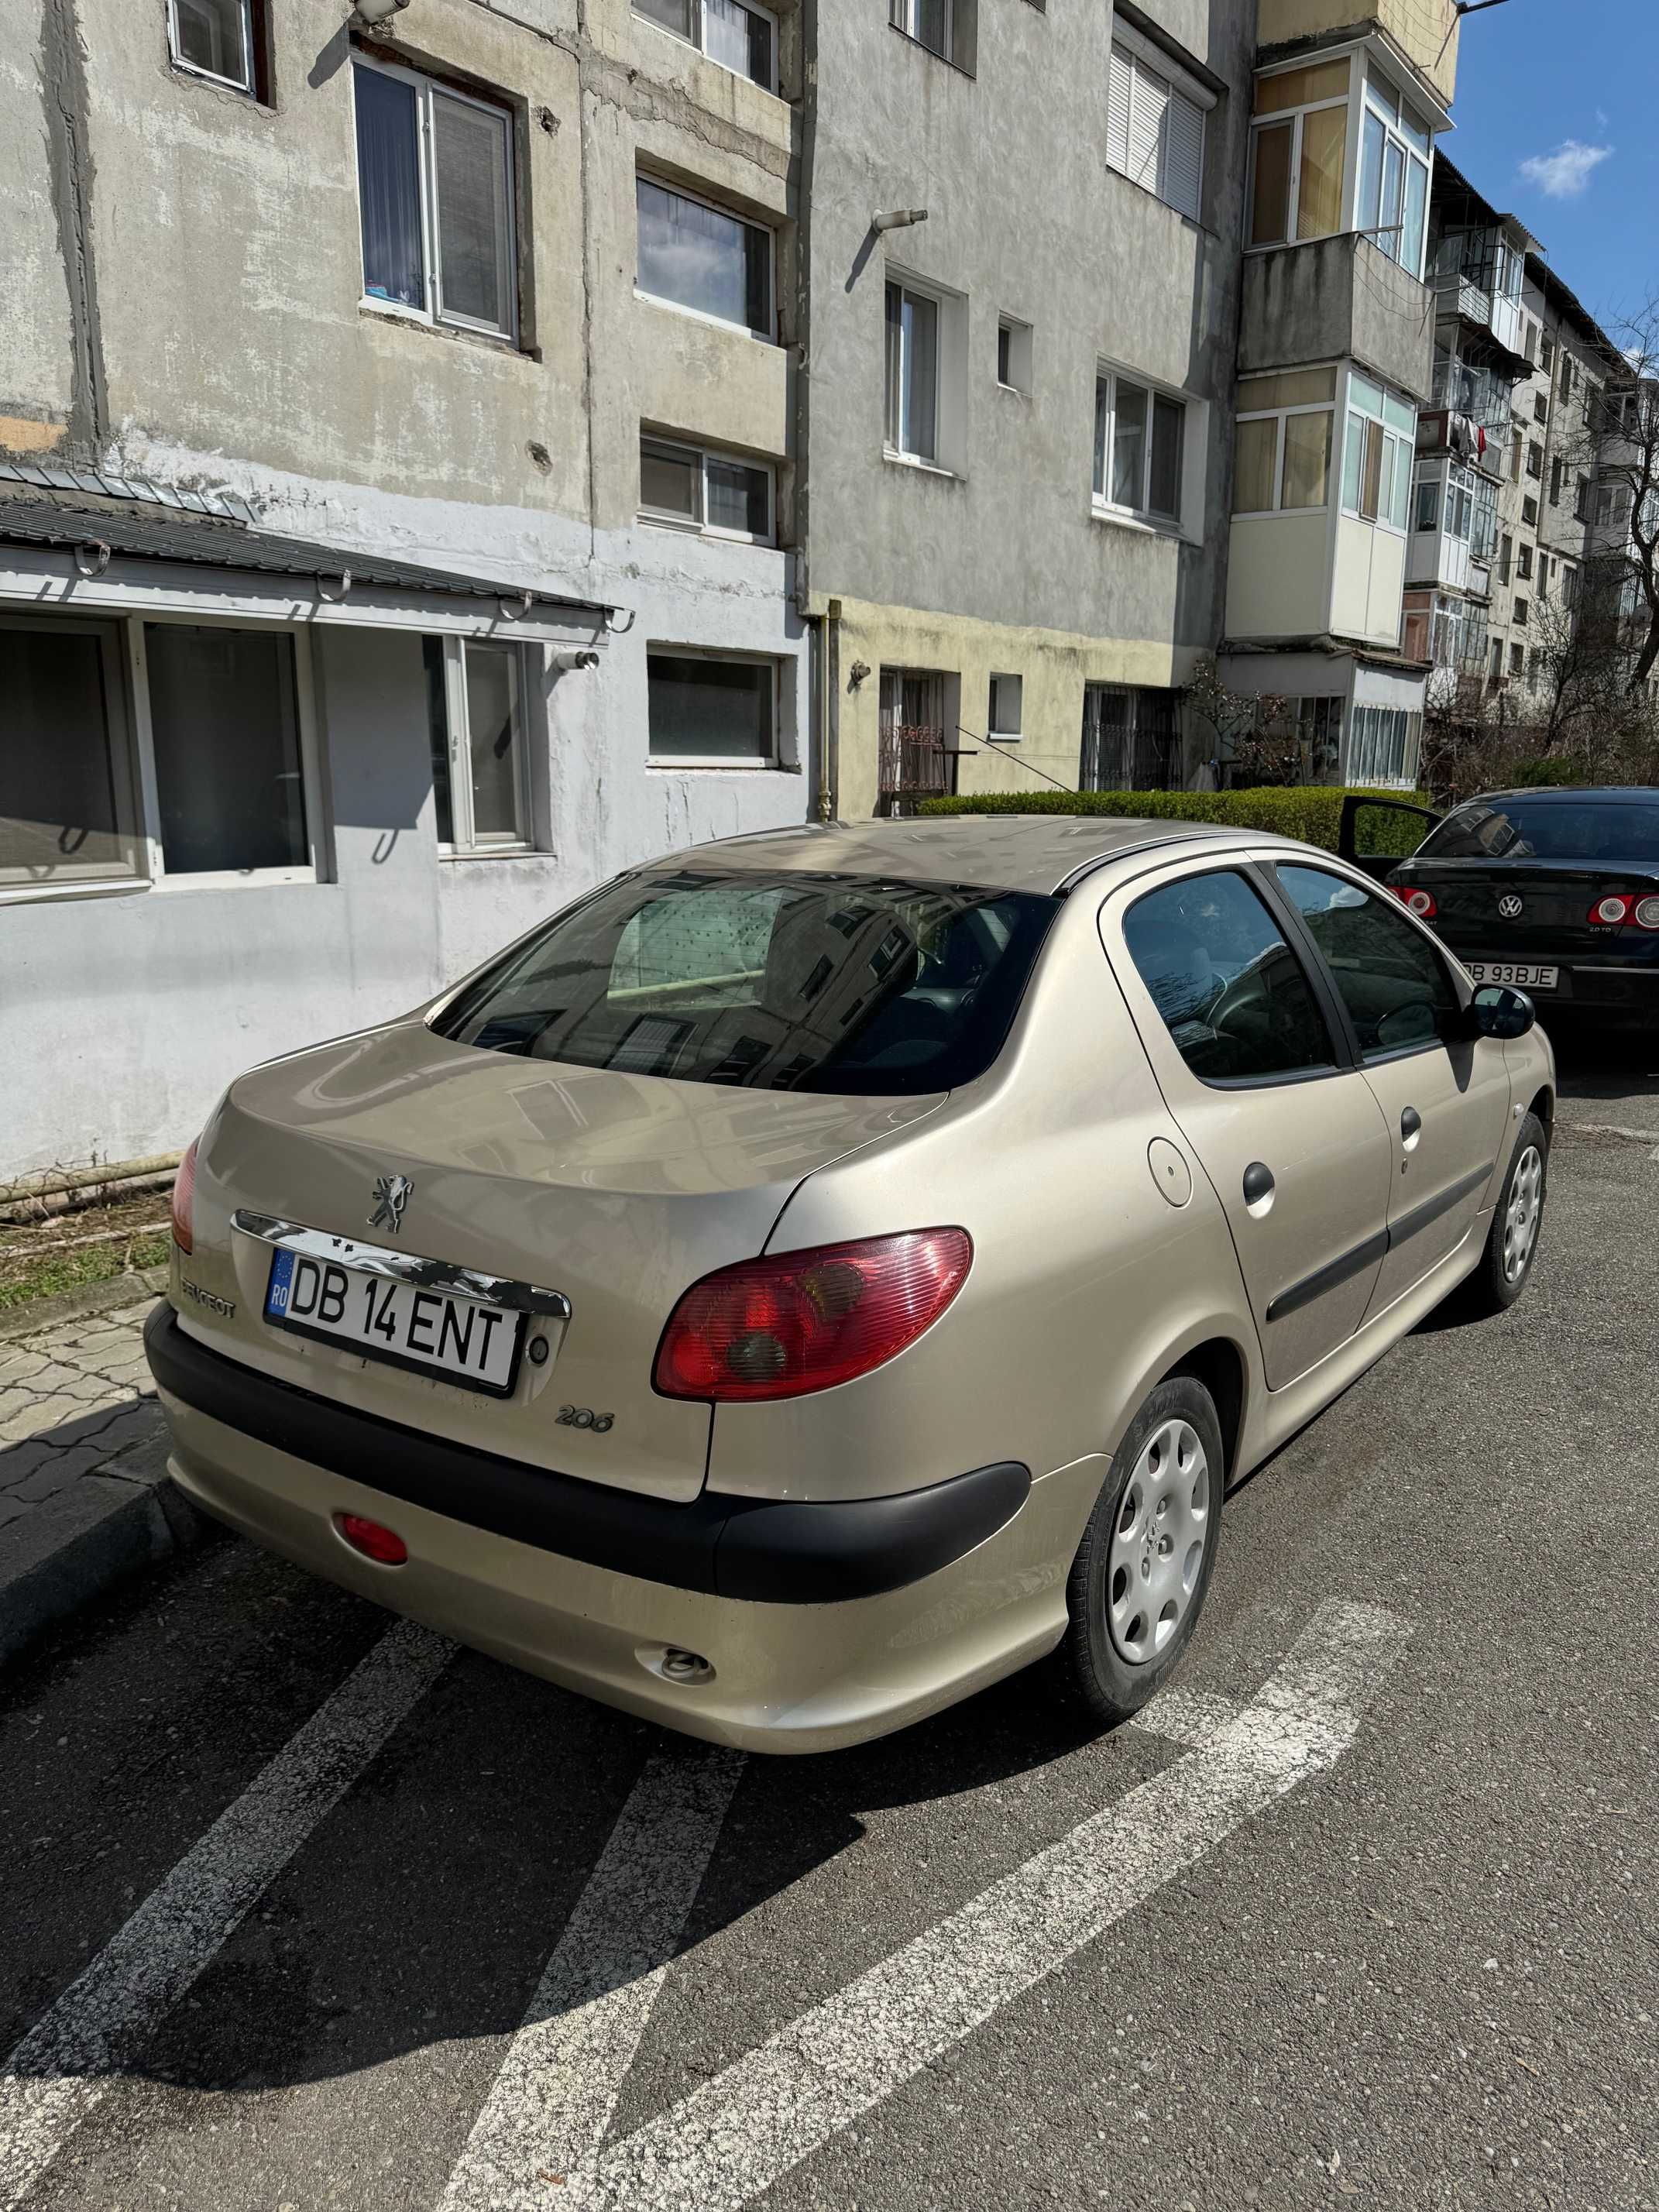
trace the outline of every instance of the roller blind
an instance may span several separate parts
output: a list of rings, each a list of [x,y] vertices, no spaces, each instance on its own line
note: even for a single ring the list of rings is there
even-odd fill
[[[1170,94],[1166,127],[1166,152],[1162,195],[1170,204],[1196,222],[1200,216],[1204,144],[1204,116],[1200,107],[1172,88]]]
[[[1109,164],[1196,221],[1201,204],[1204,137],[1204,110],[1126,47],[1115,43],[1109,59],[1106,155]]]

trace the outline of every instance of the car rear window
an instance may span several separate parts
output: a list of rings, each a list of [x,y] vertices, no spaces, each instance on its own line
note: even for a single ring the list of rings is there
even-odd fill
[[[1516,799],[1473,801],[1459,809],[1437,825],[1422,846],[1417,857],[1447,860],[1552,860],[1618,862],[1659,860],[1659,801]]]
[[[507,956],[432,1023],[436,1032],[458,1042],[527,1057],[685,1081],[859,1094],[935,1091],[953,1088],[982,1073],[997,1056],[1059,902],[1052,897],[967,886],[817,874],[697,872],[629,877],[606,887]]]

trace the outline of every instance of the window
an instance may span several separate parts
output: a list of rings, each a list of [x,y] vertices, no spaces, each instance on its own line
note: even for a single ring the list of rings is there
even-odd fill
[[[0,697],[5,702],[0,750],[0,892],[27,886],[81,884],[142,874],[134,786],[125,722],[118,628],[113,624],[74,622],[27,626],[0,617]]]
[[[1029,395],[1031,388],[1031,353],[1032,337],[1031,326],[1004,314],[999,320],[997,341],[997,380],[1001,386]]]
[[[1306,974],[1258,893],[1237,872],[1217,872],[1191,876],[1145,895],[1129,907],[1122,931],[1133,962],[1183,1061],[1200,1080],[1213,1084],[1243,1084],[1332,1071],[1335,1049]]]
[[[1540,365],[1547,377],[1553,373],[1555,350],[1554,342],[1548,335],[1544,335],[1541,343]]]
[[[1577,476],[1574,513],[1576,520],[1587,524],[1589,520],[1589,502],[1590,483],[1587,476]]]
[[[1543,655],[1540,648],[1533,647],[1528,655],[1528,681],[1529,685],[1535,688],[1540,680]]]
[[[1540,480],[1542,476],[1543,448],[1537,441],[1529,441],[1527,447],[1526,462],[1526,474],[1531,479]]]
[[[1550,561],[1548,556],[1540,552],[1538,560],[1538,596],[1541,599],[1547,599],[1549,595],[1550,580]]]
[[[1534,418],[1540,424],[1547,424],[1549,410],[1547,398],[1542,392],[1534,391],[1533,397]]]
[[[945,1092],[982,1075],[1000,1053],[1060,901],[1046,896],[884,878],[719,871],[710,866],[636,872],[618,879],[506,955],[445,1010],[434,1025],[447,1039],[484,1049],[688,1083],[857,1096]]]
[[[885,289],[885,441],[888,450],[896,454],[932,462],[938,459],[939,380],[939,301],[902,283],[890,280]]]
[[[1523,434],[1517,425],[1512,431],[1510,443],[1510,475],[1511,482],[1518,482],[1521,474],[1525,441]]]
[[[1527,526],[1536,528],[1539,518],[1539,503],[1536,496],[1526,495],[1522,501],[1522,520]]]
[[[1414,276],[1421,276],[1429,179],[1431,132],[1386,81],[1370,70],[1366,72],[1357,228],[1370,235],[1377,246]]]
[[[176,65],[258,97],[258,51],[252,0],[168,0],[167,13],[170,55]]]
[[[1233,511],[1236,514],[1322,508],[1327,505],[1332,449],[1336,369],[1322,368],[1240,379],[1237,388],[1238,415]]]
[[[1561,356],[1559,375],[1559,393],[1564,402],[1570,398],[1575,379],[1575,366],[1572,357],[1564,349]]]
[[[635,11],[698,48],[712,60],[770,91],[776,90],[776,37],[775,21],[768,12],[735,0],[634,0]]]
[[[144,647],[162,863],[168,876],[231,874],[307,867],[310,861],[293,638],[284,632],[167,623],[144,625]]]
[[[1017,738],[1022,734],[1023,681],[1021,675],[994,673],[990,676],[988,727],[988,736],[995,738]]]
[[[773,335],[772,232],[641,175],[636,179],[637,230],[637,288],[643,294],[769,337]]]
[[[1255,84],[1249,243],[1262,246],[1332,235],[1342,228],[1346,148],[1352,64],[1346,58],[1258,76]]]
[[[1551,467],[1549,497],[1552,506],[1559,506],[1564,471],[1564,464],[1560,456],[1553,458]]]
[[[1524,672],[1524,653],[1522,646],[1517,642],[1511,642],[1510,648],[1510,675],[1514,678],[1522,678]]]
[[[1404,532],[1407,528],[1414,449],[1416,416],[1413,408],[1355,372],[1349,373],[1342,495],[1343,511]]]
[[[1528,602],[1527,599],[1518,596],[1513,600],[1512,620],[1517,627],[1527,626],[1528,613]]]
[[[1180,519],[1185,403],[1115,373],[1101,373],[1097,380],[1094,487],[1096,502],[1156,520],[1176,523]]]
[[[1522,320],[1523,338],[1522,349],[1524,356],[1528,362],[1535,365],[1537,362],[1540,335],[1540,326],[1530,319],[1523,317]]]
[[[947,61],[964,60],[957,52],[957,33],[966,27],[957,24],[956,0],[889,0],[890,24],[908,37]]]
[[[1517,575],[1523,580],[1529,579],[1533,572],[1533,548],[1523,542],[1518,549],[1517,563]]]
[[[520,647],[428,636],[423,641],[428,683],[429,735],[439,844],[457,853],[526,849],[532,842],[528,743],[526,732],[524,656]]]
[[[770,468],[732,457],[641,434],[640,511],[643,519],[764,544],[773,543],[773,480]]]
[[[1506,585],[1510,580],[1513,550],[1513,538],[1510,533],[1504,533],[1501,540],[1498,562],[1499,580]]]
[[[512,133],[507,112],[408,72],[359,59],[355,64],[356,113],[364,293],[368,299],[418,316],[509,338],[517,331]]]
[[[1494,637],[1491,641],[1490,654],[1490,680],[1495,684],[1502,681],[1504,649],[1503,640]]]
[[[1560,566],[1560,586],[1563,603],[1569,609],[1576,608],[1578,599],[1579,570],[1563,562]]]
[[[1148,43],[1128,43],[1121,27],[1113,41],[1109,62],[1106,157],[1108,164],[1195,222],[1200,217],[1202,196],[1206,109],[1211,97],[1193,80],[1175,81],[1176,67]]]
[[[1416,781],[1422,719],[1420,714],[1370,705],[1355,707],[1351,720],[1351,737],[1346,781],[1350,787],[1412,787]]]
[[[776,665],[771,661],[665,650],[647,653],[649,750],[652,761],[692,766],[771,766],[776,758]]]
[[[1460,1002],[1449,970],[1430,939],[1384,897],[1321,868],[1279,863],[1275,870],[1279,884],[1297,910],[1329,969],[1367,1061],[1437,1044],[1459,1015]]]
[[[1434,532],[1438,529],[1439,495],[1441,488],[1439,479],[1431,477],[1419,482],[1417,490],[1416,530]]]
[[[1177,694],[1165,689],[1085,683],[1078,787],[1079,790],[1167,789],[1178,787],[1182,781]]]

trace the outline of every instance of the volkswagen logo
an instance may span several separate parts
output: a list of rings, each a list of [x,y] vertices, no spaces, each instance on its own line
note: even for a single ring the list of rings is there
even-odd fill
[[[368,1218],[370,1228],[385,1227],[395,1234],[400,1230],[403,1215],[414,1186],[411,1178],[399,1174],[378,1176],[374,1186],[374,1210]]]
[[[1498,913],[1504,919],[1514,920],[1521,916],[1523,910],[1523,901],[1520,896],[1512,893],[1502,896],[1498,902]]]

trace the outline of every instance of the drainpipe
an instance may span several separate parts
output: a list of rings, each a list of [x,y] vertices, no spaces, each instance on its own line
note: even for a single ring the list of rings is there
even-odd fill
[[[821,696],[820,732],[823,753],[818,811],[820,818],[827,823],[836,818],[839,793],[839,734],[841,599],[834,597],[828,601],[826,613],[820,628]]]

